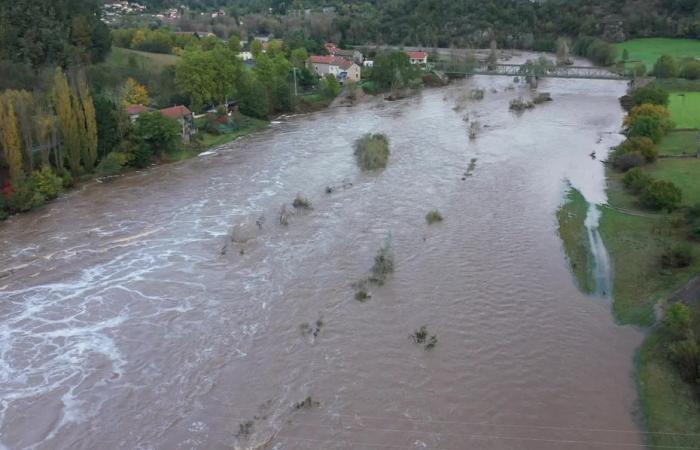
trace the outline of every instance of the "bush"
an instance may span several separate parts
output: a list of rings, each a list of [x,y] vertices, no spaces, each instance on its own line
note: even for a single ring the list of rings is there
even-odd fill
[[[696,339],[691,337],[684,340],[672,343],[669,347],[669,354],[670,358],[678,367],[682,377],[686,381],[690,383],[696,384],[700,383],[700,345]]]
[[[649,137],[639,136],[631,137],[621,144],[622,151],[625,153],[637,152],[642,155],[647,163],[654,162],[658,156],[658,150],[653,142]]]
[[[675,269],[688,267],[693,262],[693,254],[690,245],[686,244],[682,244],[665,250],[661,257],[661,264],[664,269]]]
[[[443,221],[443,217],[442,216],[438,210],[433,210],[426,214],[426,221],[430,226],[434,223]]]
[[[63,188],[63,180],[53,172],[49,166],[45,165],[38,171],[35,171],[32,177],[32,181],[35,191],[40,194],[47,200],[55,199],[59,195]]]
[[[380,286],[384,284],[386,277],[394,271],[394,258],[391,246],[391,235],[386,240],[384,245],[379,249],[375,257],[373,266],[371,269],[371,276],[369,281]]]
[[[670,212],[679,207],[682,199],[682,192],[675,184],[669,181],[662,180],[658,180],[653,182],[642,192],[641,199],[642,204],[646,207],[655,210],[660,210],[664,209]]]
[[[356,141],[354,153],[358,164],[362,170],[374,170],[386,167],[390,151],[388,138],[382,134],[370,134],[368,133]]]
[[[336,97],[340,94],[342,88],[336,77],[332,74],[328,74],[321,80],[320,85],[320,89],[323,96],[328,99],[332,99]]]
[[[662,322],[663,332],[672,340],[681,340],[686,338],[691,329],[692,318],[690,309],[684,303],[674,303],[667,308]]]
[[[23,178],[14,183],[13,188],[13,192],[11,196],[8,200],[9,209],[13,212],[25,212],[44,204],[46,199],[41,193],[36,191],[34,184],[32,179]]]
[[[639,167],[635,167],[628,171],[624,176],[622,181],[626,189],[636,194],[643,192],[648,186],[652,184],[654,180],[652,176],[646,173]]]
[[[674,58],[668,55],[663,55],[659,57],[652,70],[652,75],[653,75],[659,78],[674,78],[678,76],[679,70],[678,65]]]
[[[312,206],[311,202],[306,198],[301,196],[301,194],[298,194],[296,198],[294,200],[292,204],[293,207],[297,209],[304,209],[308,210],[313,209]]]
[[[700,79],[700,61],[692,59],[685,62],[680,72],[680,77],[692,80]]]
[[[645,160],[641,154],[637,152],[625,153],[617,154],[613,155],[613,164],[614,168],[622,172],[626,172],[631,169],[637,167],[644,165]]]
[[[110,152],[99,164],[97,167],[97,173],[101,176],[112,176],[118,174],[127,163],[128,158],[126,154],[117,152]]]
[[[673,126],[668,109],[661,105],[647,104],[643,104],[633,108],[629,115],[625,119],[624,123],[627,128],[627,134],[631,137],[649,137],[654,143],[658,143],[661,139]]]

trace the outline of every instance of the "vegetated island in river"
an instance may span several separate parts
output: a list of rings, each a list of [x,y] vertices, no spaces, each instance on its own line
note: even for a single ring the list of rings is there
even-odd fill
[[[651,448],[687,447],[700,449],[700,188],[699,129],[677,128],[676,119],[684,114],[671,100],[667,88],[693,87],[700,90],[700,83],[666,77],[630,91],[621,101],[628,114],[624,122],[625,141],[612,151],[606,164],[608,204],[603,206],[599,229],[612,260],[614,275],[612,294],[614,315],[620,323],[645,327],[649,333],[637,355],[637,381],[644,422],[648,430],[647,439]],[[590,243],[585,242],[585,199],[572,189],[558,215],[560,235],[578,285],[585,292],[590,292]],[[669,58],[660,56],[651,72],[665,73]],[[690,97],[686,108],[695,108],[700,98]],[[671,69],[682,62],[671,61]],[[684,95],[682,90],[674,95]]]

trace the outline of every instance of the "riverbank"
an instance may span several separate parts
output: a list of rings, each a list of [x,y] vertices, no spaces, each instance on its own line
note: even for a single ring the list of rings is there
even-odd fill
[[[678,367],[669,358],[669,343],[659,323],[662,309],[675,299],[674,293],[700,273],[700,243],[689,238],[691,231],[684,211],[667,214],[648,211],[641,206],[637,197],[625,190],[621,175],[609,166],[606,169],[608,181],[608,205],[603,208],[600,231],[612,260],[614,269],[613,296],[613,311],[619,323],[647,327],[650,332],[636,356],[636,375],[644,422],[649,432],[648,443],[652,448],[667,448],[671,446],[700,447],[700,434],[700,405],[696,388],[682,379]],[[675,131],[666,136],[659,145],[659,160],[642,168],[643,172],[660,180],[671,181],[681,189],[683,197],[682,207],[693,207],[700,199],[700,187],[696,181],[700,176],[700,161],[694,158],[678,158],[695,152],[697,131]],[[662,265],[662,256],[671,249],[688,247],[693,260],[685,267],[669,268]],[[694,290],[684,298],[695,312],[696,321],[700,320],[700,303]],[[700,333],[700,324],[695,324],[695,331]]]

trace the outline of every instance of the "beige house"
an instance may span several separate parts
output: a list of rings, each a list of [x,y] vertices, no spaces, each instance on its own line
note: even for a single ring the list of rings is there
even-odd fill
[[[315,73],[321,77],[324,77],[329,74],[334,75],[342,83],[346,81],[351,81],[355,82],[360,81],[361,75],[361,70],[360,66],[353,62],[340,57],[328,55],[329,56],[311,56],[308,61],[308,65]]]

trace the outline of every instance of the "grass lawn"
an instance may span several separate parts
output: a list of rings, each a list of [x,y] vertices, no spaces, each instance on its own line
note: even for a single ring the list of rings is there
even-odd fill
[[[700,40],[660,38],[646,38],[644,39],[634,39],[616,44],[618,51],[618,57],[621,57],[624,49],[628,50],[630,61],[641,61],[646,65],[647,69],[651,69],[659,57],[664,54],[676,57],[700,57]]]
[[[672,119],[675,124],[676,128],[700,128],[700,92],[674,92],[670,94],[669,109],[671,113]]]
[[[216,135],[203,132],[200,133],[200,144],[205,148],[215,147],[232,141],[238,138],[252,133],[258,131],[267,127],[269,123],[268,121],[248,117],[244,117],[241,124],[241,128],[234,131],[234,132]]]
[[[679,187],[683,193],[683,205],[688,206],[694,205],[700,201],[700,159],[694,158],[683,158],[681,159],[662,159],[648,167],[648,171],[654,178],[664,180],[671,181]]]
[[[106,61],[106,64],[121,67],[125,67],[131,64],[135,64],[144,69],[148,69],[154,72],[160,72],[164,67],[168,66],[175,65],[180,58],[174,55],[168,54],[151,53],[115,47],[113,47]]]
[[[700,260],[696,259],[689,268],[665,271],[660,267],[659,258],[665,249],[678,243],[685,242],[684,235],[670,227],[665,216],[641,217],[622,213],[610,208],[604,208],[600,226],[600,231],[613,263],[614,273],[613,292],[614,298],[613,309],[617,318],[621,323],[648,326],[652,325],[655,319],[653,309],[657,301],[665,297],[700,271]],[[700,255],[700,245],[693,244],[696,254]]]
[[[698,135],[700,130],[694,130],[690,131],[673,131],[663,138],[658,147],[660,156],[675,156],[691,154],[693,155],[697,153],[698,143]]]
[[[595,283],[593,279],[593,258],[590,247],[587,230],[584,223],[588,212],[588,203],[580,192],[574,188],[570,188],[564,203],[557,213],[559,225],[559,235],[563,242],[564,248],[577,284],[582,292],[590,294],[595,290]]]
[[[646,425],[649,432],[659,434],[650,434],[648,443],[652,449],[660,448],[700,448],[700,409],[696,396],[691,387],[681,379],[677,371],[666,358],[665,346],[657,329],[645,341],[638,355],[638,372],[637,376],[640,399],[643,408]],[[661,433],[672,433],[685,434],[685,436],[677,436]],[[687,434],[696,434],[688,437]]]

